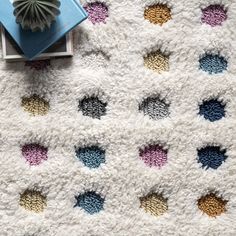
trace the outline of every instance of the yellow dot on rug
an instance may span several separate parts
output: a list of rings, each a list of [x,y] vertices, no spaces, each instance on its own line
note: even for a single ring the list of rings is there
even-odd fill
[[[32,212],[38,213],[43,212],[46,207],[46,197],[41,194],[41,192],[33,190],[26,190],[25,192],[20,195],[20,200],[19,205],[29,211],[34,211]]]
[[[167,200],[161,195],[154,193],[148,195],[144,197],[141,197],[140,200],[140,208],[143,208],[146,212],[152,214],[150,215],[159,216],[163,215],[168,209]]]
[[[211,193],[207,195],[202,197],[198,200],[198,208],[209,216],[211,217],[215,217],[220,215],[225,212],[226,212],[226,207],[227,201],[226,201],[212,193]]]
[[[49,102],[45,100],[37,95],[34,95],[30,97],[26,97],[22,98],[21,106],[23,107],[25,111],[30,113],[31,115],[35,116],[40,115],[42,116],[47,114],[49,110]]]
[[[160,51],[155,51],[157,52],[152,52],[148,54],[148,55],[144,57],[144,66],[151,70],[156,71],[154,72],[160,73],[164,71],[168,71],[169,69],[169,56],[165,55]]]
[[[153,5],[146,8],[144,12],[144,18],[154,24],[159,24],[161,26],[165,23],[171,19],[171,11],[169,7],[168,9],[168,6],[164,4],[155,4],[157,5]]]

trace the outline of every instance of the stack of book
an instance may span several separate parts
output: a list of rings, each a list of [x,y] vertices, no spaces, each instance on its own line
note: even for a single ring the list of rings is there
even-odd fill
[[[2,25],[2,29],[1,32],[2,38],[3,58],[7,60],[34,60],[39,58],[42,59],[51,57],[66,56],[72,56],[73,54],[72,29],[75,27],[87,18],[87,14],[78,1],[79,0],[60,0],[61,4],[60,9],[61,13],[53,23],[52,23],[51,27],[43,31],[32,32],[31,30],[23,30],[20,25],[16,23],[16,20],[13,14],[14,8],[12,4],[12,0],[2,0],[0,11],[0,21]]]

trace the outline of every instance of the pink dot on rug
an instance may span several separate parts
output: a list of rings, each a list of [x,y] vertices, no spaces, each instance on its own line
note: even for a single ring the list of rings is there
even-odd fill
[[[106,3],[98,2],[92,2],[94,3],[89,3],[84,7],[88,14],[88,18],[93,24],[102,23],[106,23],[106,21],[105,21],[108,16],[108,7],[104,4]]]
[[[151,146],[146,146],[145,148],[140,150],[140,158],[147,166],[152,167],[156,167],[160,168],[164,166],[167,162],[167,150],[164,150],[161,146],[157,145],[149,145]]]
[[[201,19],[202,23],[208,24],[209,25],[213,27],[217,26],[221,26],[223,22],[227,19],[227,10],[225,10],[223,6],[219,5],[211,5],[203,9],[202,10],[202,17]]]
[[[44,161],[48,159],[47,152],[48,151],[47,148],[44,147],[39,145],[40,144],[31,143],[33,144],[27,144],[22,147],[22,154],[23,156],[26,160],[31,166],[35,166],[39,165]]]

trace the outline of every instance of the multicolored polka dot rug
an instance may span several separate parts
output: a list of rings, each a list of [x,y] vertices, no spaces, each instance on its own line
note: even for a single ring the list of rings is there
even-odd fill
[[[86,1],[82,2],[90,17],[74,31],[74,58],[54,59],[42,61],[8,63],[0,61],[0,220],[0,236],[168,236],[236,236],[236,49],[236,2],[232,0],[119,0]]]

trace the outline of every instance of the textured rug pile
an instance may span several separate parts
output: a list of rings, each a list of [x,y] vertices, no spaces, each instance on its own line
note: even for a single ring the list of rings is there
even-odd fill
[[[89,19],[77,28],[74,33],[74,58],[69,58],[30,62],[0,62],[0,236],[6,236],[147,236],[223,236],[236,236],[236,49],[236,2],[232,0],[159,0],[110,0],[95,2],[85,0],[81,2],[89,14]]]

